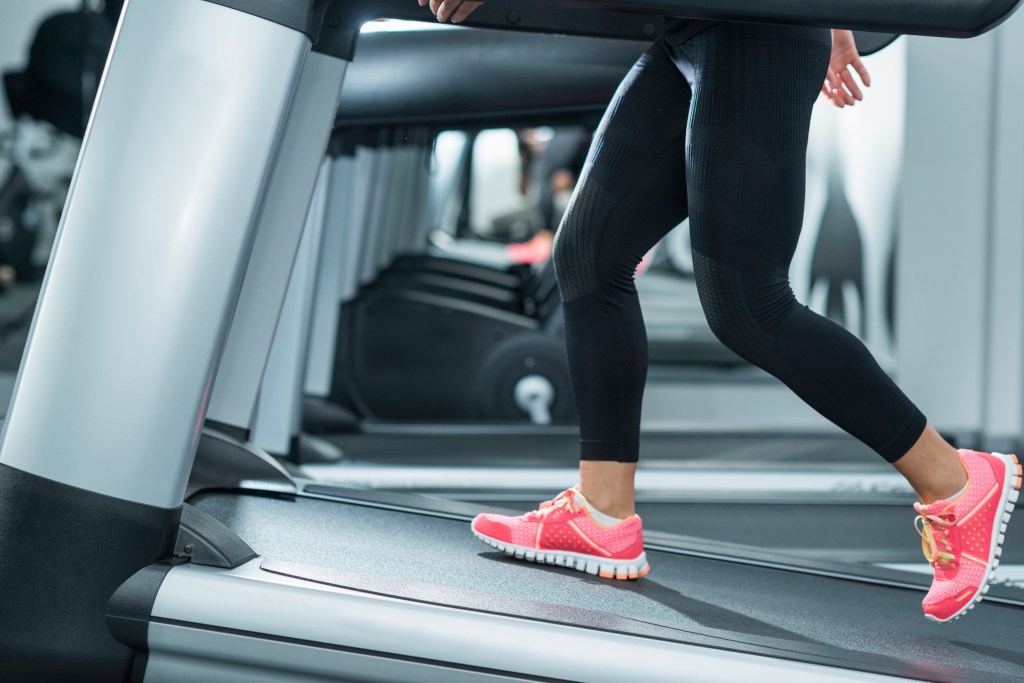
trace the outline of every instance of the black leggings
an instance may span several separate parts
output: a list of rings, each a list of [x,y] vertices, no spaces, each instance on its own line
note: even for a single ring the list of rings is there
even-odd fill
[[[584,172],[556,238],[554,263],[564,304],[570,372],[581,423],[581,460],[637,461],[641,404],[647,369],[646,332],[633,279],[635,268],[648,250],[689,215],[697,290],[711,330],[731,350],[781,380],[817,411],[892,462],[906,453],[925,430],[926,418],[897,387],[854,334],[796,302],[787,277],[802,225],[805,184],[805,155],[812,106],[824,80],[831,44],[828,30],[720,22],[677,45],[663,38],[642,56],[620,86],[595,136]]]

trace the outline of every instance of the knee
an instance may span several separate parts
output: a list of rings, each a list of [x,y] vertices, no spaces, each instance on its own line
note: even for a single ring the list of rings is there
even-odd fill
[[[773,331],[797,303],[787,280],[765,283],[706,257],[694,251],[694,267],[699,297],[710,329],[723,344],[745,360],[759,366],[763,365],[773,344]]]
[[[555,238],[552,257],[556,279],[563,302],[569,302],[596,291],[608,275],[598,262],[599,244],[603,231],[603,223],[609,212],[610,201],[607,194],[600,185],[584,178],[576,191],[565,213]]]
[[[564,216],[555,236],[551,258],[559,291],[563,301],[570,301],[574,298],[573,294],[583,287],[583,279],[578,268],[579,260],[576,250],[579,240],[577,219],[574,215],[574,208],[570,205]]]

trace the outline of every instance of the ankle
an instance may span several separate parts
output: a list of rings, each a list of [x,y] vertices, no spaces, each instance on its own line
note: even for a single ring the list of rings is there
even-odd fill
[[[592,494],[581,489],[580,492],[584,499],[589,503],[591,507],[605,515],[619,520],[627,518],[635,513],[635,507],[632,497],[617,496],[606,494],[603,495],[599,492]]]
[[[923,503],[929,504],[955,496],[968,484],[968,475],[959,452],[949,444],[929,425],[911,450],[892,464],[906,478]]]
[[[941,481],[929,482],[929,486],[920,488],[917,492],[923,503],[929,505],[937,501],[955,498],[965,491],[969,483],[969,478],[965,469],[961,467],[958,471],[951,472]]]
[[[580,461],[580,491],[593,508],[610,517],[622,519],[634,514],[634,482],[636,462],[600,461]]]

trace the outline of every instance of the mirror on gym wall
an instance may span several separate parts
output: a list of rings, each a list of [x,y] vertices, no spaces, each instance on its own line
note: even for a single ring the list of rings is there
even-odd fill
[[[904,133],[906,42],[901,41],[864,60],[873,78],[864,100],[840,112],[822,98],[817,102],[810,131],[804,225],[790,271],[790,281],[798,299],[815,311],[846,327],[864,341],[885,369],[895,373],[893,312],[898,180],[901,168]],[[682,223],[649,254],[649,273],[688,279],[694,274],[687,220]],[[638,287],[643,297],[646,282],[638,278]]]
[[[591,136],[589,126],[567,126],[488,129],[477,131],[447,131],[440,133],[435,144],[432,187],[438,228],[456,238],[484,240],[506,244],[525,242],[536,236],[554,232],[566,208],[585,160]],[[549,253],[542,250],[534,262],[544,261]]]
[[[823,98],[816,104],[810,133],[804,225],[789,276],[797,297],[812,309],[846,327],[864,341],[887,370],[894,373],[893,282],[897,196],[903,141],[905,98],[905,40],[865,59],[874,79],[862,102],[840,111]],[[549,257],[551,232],[556,230],[583,166],[592,131],[587,126],[557,126],[441,132],[434,146],[432,181],[432,223],[453,251],[478,241],[502,244],[509,261],[539,266]],[[643,303],[654,362],[726,365],[740,364],[739,359],[717,345],[705,323],[695,290],[688,226],[685,220],[648,254],[637,273],[637,286]]]
[[[838,322],[860,337],[887,371],[897,372],[894,356],[894,271],[899,183],[904,145],[906,98],[906,40],[899,40],[884,50],[863,59],[873,78],[863,101],[850,108],[839,111],[821,97],[818,101],[810,133],[807,186],[803,232],[791,272],[791,280],[798,297],[816,311]]]

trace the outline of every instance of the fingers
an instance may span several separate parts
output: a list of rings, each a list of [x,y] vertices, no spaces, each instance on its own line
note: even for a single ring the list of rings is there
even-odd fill
[[[824,82],[821,91],[824,96],[834,105],[838,108],[842,108],[845,106],[845,102],[841,99],[833,86],[835,78],[834,72],[830,69]]]
[[[832,88],[838,98],[839,97],[847,106],[853,106],[856,101],[851,93],[846,90],[840,74],[833,70],[830,74]]]
[[[463,21],[473,12],[480,7],[483,3],[464,0],[430,0],[431,9],[440,23],[450,21],[454,23],[459,23]]]
[[[450,21],[454,23],[459,23],[463,21],[484,3],[464,0],[418,0],[420,7],[429,4],[430,9],[440,23]]]
[[[865,86],[870,87],[871,83],[871,78],[868,71],[859,57],[855,57],[851,63],[855,70],[856,70]]]
[[[838,101],[833,91],[829,86],[827,81],[825,81],[825,84],[821,86],[821,93],[827,100],[836,105],[839,109],[843,109],[844,104],[843,104],[842,100]]]
[[[462,23],[469,15],[483,4],[482,2],[463,2],[453,15],[451,19],[452,23]]]
[[[435,14],[439,22],[447,22],[459,8],[463,1],[464,0],[443,0],[439,5],[438,10]]]
[[[844,68],[839,74],[848,91],[856,100],[861,101],[863,100],[863,95],[853,75],[848,68]]]
[[[836,76],[835,72],[830,72],[829,76],[822,89],[829,101],[837,106],[838,109],[843,109],[846,104],[846,100],[840,92],[840,91],[836,89],[835,82],[838,77]]]
[[[827,86],[823,86],[821,90],[821,94],[834,105],[841,108],[841,105],[837,104],[833,99],[831,91]]]

